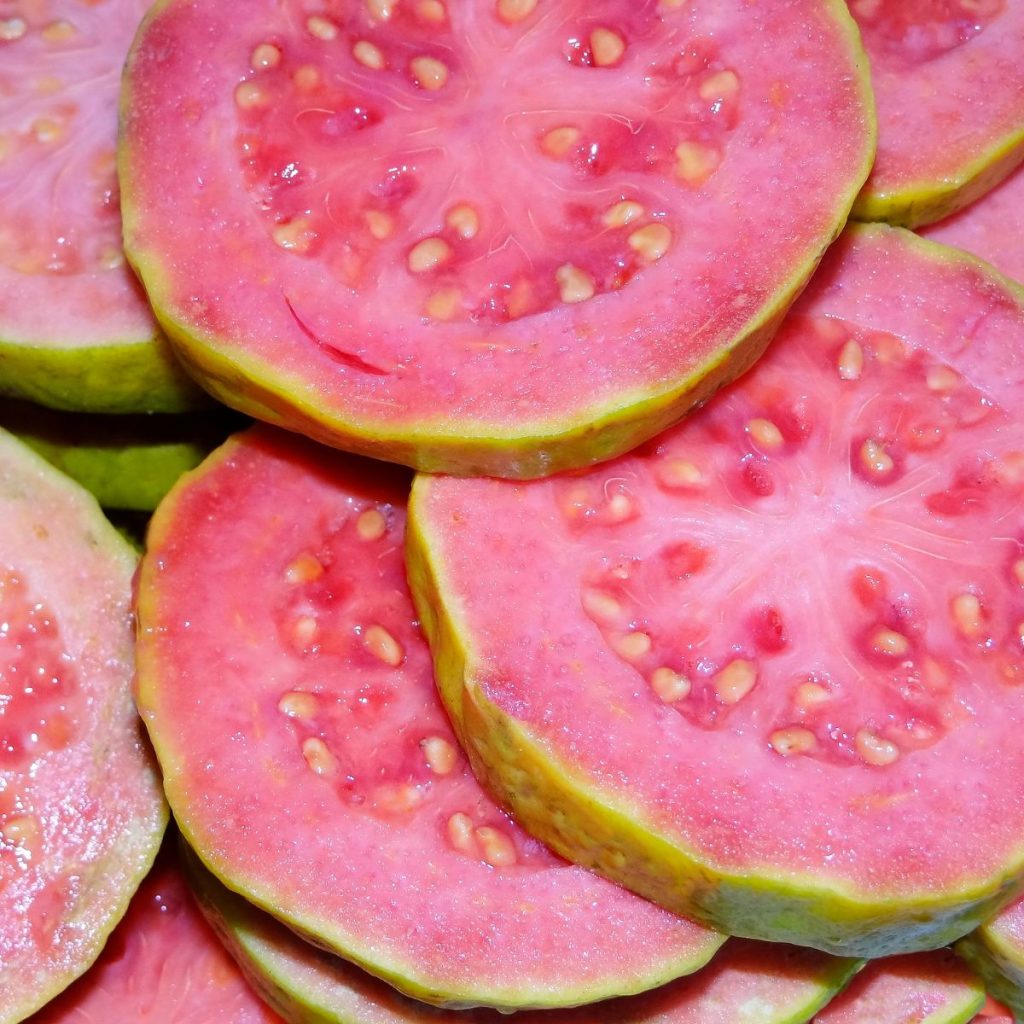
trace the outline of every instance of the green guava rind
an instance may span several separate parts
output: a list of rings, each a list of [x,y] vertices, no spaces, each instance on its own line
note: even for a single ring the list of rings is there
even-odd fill
[[[25,1018],[80,976],[95,960],[157,854],[168,818],[156,766],[143,736],[131,698],[130,681],[133,662],[129,596],[137,556],[108,523],[92,497],[8,433],[0,429],[0,502],[5,508],[3,536],[18,536],[17,559],[20,564],[51,565],[50,577],[61,581],[65,603],[54,602],[58,617],[67,616],[66,631],[89,636],[76,656],[93,666],[93,674],[81,684],[91,690],[88,713],[93,721],[79,763],[57,769],[91,777],[116,816],[123,816],[123,830],[114,836],[89,835],[90,843],[64,868],[78,879],[74,912],[56,925],[62,940],[43,963],[33,962],[17,951],[5,950],[0,966],[0,1023],[12,1024]],[[40,766],[40,773],[50,772],[49,762]],[[66,571],[70,560],[76,572]]]
[[[832,888],[782,868],[770,873],[740,876],[705,861],[683,843],[668,839],[645,812],[604,788],[555,755],[545,740],[488,699],[481,684],[484,679],[456,588],[452,586],[426,511],[433,478],[418,474],[411,491],[406,537],[406,560],[411,591],[433,655],[439,691],[474,770],[487,790],[512,810],[520,824],[561,855],[609,877],[661,905],[730,934],[804,944],[834,953],[872,958],[934,949],[954,942],[994,916],[1021,892],[1024,848],[1015,849],[998,875],[970,882],[953,892],[908,894],[893,900],[849,887]],[[964,265],[993,280],[1024,306],[1024,289],[977,258],[885,225],[850,225],[848,235],[868,240],[902,236],[906,244],[939,262]]]
[[[56,467],[90,491],[104,508],[137,511],[152,511],[181,474],[196,467],[208,453],[232,431],[242,425],[232,414],[211,413],[103,416],[99,414],[65,413],[14,399],[0,406],[0,424]]]
[[[868,63],[858,31],[844,4],[827,0],[838,30],[849,46],[861,100],[864,138],[861,163],[851,168],[846,186],[836,197],[832,235],[815,240],[797,266],[732,338],[726,339],[707,359],[667,388],[653,385],[559,418],[479,424],[437,414],[397,430],[386,418],[357,417],[340,401],[330,404],[303,378],[211,334],[193,329],[174,304],[174,284],[159,257],[145,249],[136,178],[143,161],[133,150],[130,124],[133,105],[132,73],[135,53],[148,27],[174,0],[158,0],[144,21],[127,62],[121,96],[118,160],[126,256],[144,283],[157,320],[174,345],[179,362],[216,399],[254,418],[304,434],[322,443],[358,454],[406,465],[417,470],[471,476],[485,475],[529,479],[604,461],[633,448],[670,427],[723,386],[745,373],[762,355],[789,308],[809,280],[828,247],[842,229],[874,159],[877,129]]]
[[[1024,1019],[1024,949],[1000,931],[1000,917],[995,917],[955,944],[955,950],[981,977],[992,996],[1008,1006],[1018,1020]],[[1019,913],[1019,904],[1006,909],[1004,914]]]
[[[491,1009],[442,1011],[407,998],[355,967],[304,943],[301,939],[218,882],[189,851],[184,860],[191,885],[206,916],[256,990],[287,1020],[309,1024],[427,1024],[431,1022],[497,1024],[507,1017]],[[595,1024],[605,1021],[639,1024],[799,1024],[808,1020],[847,984],[862,963],[857,959],[832,957],[809,950],[732,940],[698,973],[643,994],[566,1010],[520,1011],[515,1018],[525,1024]]]

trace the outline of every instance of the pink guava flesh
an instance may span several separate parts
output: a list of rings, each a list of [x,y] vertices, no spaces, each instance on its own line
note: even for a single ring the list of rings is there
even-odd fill
[[[1016,171],[997,188],[966,209],[921,231],[924,237],[965,250],[984,259],[1018,282],[1024,284],[1024,168]]]
[[[155,854],[167,815],[157,778],[130,695],[133,654],[130,588],[135,559],[88,495],[0,430],[0,663],[0,1021],[19,1020],[77,977],[94,959]]]
[[[252,990],[198,909],[172,854],[165,852],[138,890],[124,918],[110,938],[99,960],[85,976],[30,1020],[32,1024],[130,1024],[285,1024]]]
[[[558,1005],[642,989],[701,966],[723,939],[557,858],[515,825],[483,792],[460,752],[434,689],[430,660],[406,588],[402,550],[407,481],[267,427],[229,441],[164,502],[154,520],[139,587],[139,703],[162,765],[168,796],[184,834],[214,872],[273,914],[417,995],[441,1002]]]
[[[909,205],[895,214],[898,222],[913,225],[945,215],[942,204],[927,204],[924,194],[966,186],[992,169],[988,164],[1002,164],[1002,177],[1024,158],[1024,63],[1020,58],[1020,43],[1024,35],[1024,6],[1016,0],[850,0],[850,11],[859,23],[872,68],[872,82],[878,109],[879,130],[877,159],[860,200],[872,203],[891,197],[898,207],[903,192]]]
[[[412,534],[431,586],[423,587],[425,617],[440,617],[457,636],[465,673],[447,680],[443,630],[437,664],[445,689],[494,708],[494,720],[515,724],[552,772],[521,783],[523,797],[564,770],[576,780],[561,809],[571,823],[577,795],[634,816],[637,830],[661,836],[692,860],[696,880],[681,906],[726,930],[876,955],[950,942],[993,908],[977,901],[1006,899],[1022,866],[1024,750],[1024,427],[1018,410],[1024,378],[1024,294],[977,262],[898,229],[864,227],[838,242],[762,362],[685,424],[601,469],[528,484],[422,476],[413,489]],[[628,862],[615,876],[670,905],[675,879],[630,876]],[[573,850],[572,829],[564,830],[569,853],[589,862],[585,839]],[[527,803],[504,791],[517,811]]]
[[[557,7],[485,0],[462,4],[253,0],[244,19],[220,2],[158,4],[131,53],[126,80],[121,160],[128,251],[188,365],[224,400],[345,447],[394,457],[398,438],[412,438],[413,447],[558,434],[676,390],[716,366],[728,346],[786,305],[838,228],[871,161],[873,119],[855,27],[839,4],[817,0],[669,4],[572,1]]]

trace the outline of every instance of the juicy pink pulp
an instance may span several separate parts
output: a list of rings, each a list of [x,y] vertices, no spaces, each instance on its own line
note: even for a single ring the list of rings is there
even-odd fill
[[[833,6],[807,0],[785,4],[785,17],[770,4],[562,3],[559,8],[490,0],[446,6],[440,2],[293,3],[258,3],[241,22],[220,4],[168,4],[150,22],[130,62],[125,143],[130,250],[159,307],[181,333],[220,350],[291,401],[364,422],[461,419],[461,434],[547,420],[646,391],[672,388],[792,287],[823,246],[866,168],[870,129],[848,30]],[[220,40],[215,57],[193,41],[213,35]],[[205,212],[193,225],[179,214],[192,203]],[[775,230],[763,232],[759,211],[771,207]],[[785,175],[765,176],[765,162],[787,169]],[[804,146],[808,131],[829,144]]]
[[[636,806],[658,830],[719,870],[808,880],[865,899],[900,899],[961,889],[1017,869],[1024,818],[1019,787],[1024,757],[1018,735],[1024,715],[1024,431],[1016,410],[1024,372],[1024,312],[1018,298],[970,265],[895,230],[853,232],[833,252],[768,354],[753,371],[684,424],[639,452],[595,470],[527,485],[439,478],[419,485],[413,511],[470,654],[473,686],[549,745],[552,757],[579,770],[601,794]],[[480,552],[495,554],[482,574]]]
[[[120,70],[135,30],[149,4],[146,0],[40,0],[31,4],[7,1],[0,4],[0,202],[4,215],[0,230],[0,338],[6,341],[112,341],[132,331],[139,338],[151,336],[156,327],[122,252],[115,149]]]
[[[140,706],[156,744],[171,802],[183,830],[210,866],[270,911],[378,972],[398,973],[397,983],[427,988],[434,998],[551,1003],[639,988],[703,963],[721,939],[555,857],[519,828],[487,797],[469,770],[434,691],[432,669],[406,587],[402,554],[405,488],[311,445],[268,430],[234,439],[161,508],[140,582]]]

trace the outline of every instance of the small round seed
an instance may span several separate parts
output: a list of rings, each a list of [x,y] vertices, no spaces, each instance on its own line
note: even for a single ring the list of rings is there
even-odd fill
[[[32,131],[36,140],[42,144],[56,143],[65,135],[65,128],[60,122],[52,118],[43,117],[35,120],[32,124]]]
[[[410,63],[410,70],[416,84],[429,91],[439,91],[446,83],[449,76],[449,69],[443,62],[435,58],[427,56],[419,56],[412,59]]]
[[[373,625],[367,628],[363,636],[363,642],[366,649],[381,661],[390,666],[396,667],[402,663],[404,656],[404,651],[401,644],[383,626]]]
[[[617,203],[607,209],[602,217],[602,223],[608,228],[617,228],[626,226],[644,215],[645,210],[642,205],[634,201],[624,200]]]
[[[287,251],[301,253],[308,251],[314,237],[310,229],[309,222],[302,217],[292,221],[277,225],[272,232],[272,237],[276,244]]]
[[[399,0],[366,0],[366,7],[369,14],[374,20],[385,21],[390,20]]]
[[[625,493],[619,492],[614,494],[609,498],[606,508],[607,517],[613,522],[622,522],[633,517],[636,513],[636,502]]]
[[[1024,587],[1024,558],[1015,560],[1012,569],[1013,575],[1016,581],[1020,586]]]
[[[709,103],[726,101],[735,97],[739,90],[740,83],[737,75],[730,69],[713,73],[703,80],[698,90],[700,98]]]
[[[488,826],[483,826],[475,829],[475,835],[481,846],[484,860],[493,867],[503,867],[515,864],[517,859],[514,845],[510,838],[498,829]]]
[[[592,57],[594,65],[600,67],[612,66],[621,60],[626,50],[626,44],[622,36],[610,29],[603,27],[598,27],[591,32],[589,40]]]
[[[369,508],[361,513],[356,522],[357,534],[362,541],[369,542],[375,541],[384,536],[387,528],[387,522],[384,514],[375,508]]]
[[[817,740],[814,733],[804,727],[793,726],[774,731],[769,738],[769,743],[776,752],[785,757],[809,753],[815,750],[817,746]]]
[[[453,846],[460,851],[467,853],[475,852],[474,830],[472,819],[465,813],[457,812],[448,819],[447,828],[449,838]]]
[[[659,465],[656,472],[659,483],[663,486],[670,489],[687,489],[701,486],[704,482],[704,473],[692,462],[679,458],[671,458]]]
[[[821,706],[831,700],[831,692],[825,687],[815,682],[803,682],[797,689],[795,695],[795,702],[798,708],[805,711]]]
[[[651,676],[651,687],[660,700],[665,703],[674,703],[687,697],[691,690],[691,683],[688,678],[670,667],[663,666],[654,670]]]
[[[300,91],[307,92],[311,91],[317,87],[321,81],[321,76],[319,70],[315,67],[311,65],[303,65],[296,69],[292,76],[294,84]]]
[[[254,82],[245,81],[236,87],[234,96],[236,105],[242,110],[250,110],[265,106],[268,100],[268,96],[264,89]]]
[[[532,14],[536,7],[538,0],[497,0],[496,11],[499,18],[508,24],[513,24],[523,21]]]
[[[606,622],[615,620],[622,614],[623,610],[621,603],[612,595],[605,591],[598,588],[588,587],[582,593],[582,605],[587,614],[595,619]]]
[[[442,321],[450,321],[457,317],[462,307],[462,291],[453,285],[435,292],[428,297],[424,309],[425,315],[432,319]]]
[[[319,700],[314,694],[304,691],[289,691],[280,698],[277,706],[279,711],[287,717],[307,721],[314,719],[319,709]]]
[[[749,694],[756,684],[757,674],[756,666],[751,661],[744,659],[735,659],[726,665],[714,678],[714,687],[720,701],[725,704],[732,705],[736,704]]]
[[[561,300],[566,303],[576,303],[588,300],[595,295],[595,284],[589,274],[571,264],[564,264],[555,271],[555,277],[558,285]]]
[[[466,240],[472,239],[477,235],[480,225],[479,216],[475,208],[469,204],[461,203],[451,208],[446,215],[446,225],[460,237]]]
[[[618,637],[613,644],[614,648],[619,655],[628,660],[635,660],[643,657],[651,650],[652,642],[649,634],[639,631],[635,631]]]
[[[410,250],[407,263],[411,272],[419,274],[430,272],[445,264],[452,257],[452,250],[448,243],[439,237],[433,236],[422,240]]]
[[[28,26],[24,19],[17,17],[0,19],[0,41],[11,42],[21,38],[25,35]]]
[[[314,581],[323,575],[324,568],[321,562],[312,554],[307,552],[301,555],[289,565],[285,573],[285,580],[292,584],[306,583]]]
[[[763,451],[776,451],[782,447],[784,443],[783,435],[777,426],[770,420],[762,418],[754,418],[746,424],[746,431],[757,446]]]
[[[394,230],[394,219],[390,214],[378,210],[370,209],[364,212],[364,219],[371,235],[378,240],[384,240],[391,236]]]
[[[655,223],[637,229],[630,233],[627,239],[630,248],[642,258],[651,262],[657,261],[665,255],[671,243],[672,235],[668,227],[663,224]]]
[[[281,51],[275,44],[263,43],[255,47],[250,58],[250,63],[253,70],[266,70],[278,66],[281,59]]]
[[[421,0],[417,4],[416,10],[417,14],[422,20],[435,24],[440,24],[446,22],[447,14],[444,4],[438,0]]]
[[[860,452],[861,464],[870,475],[877,477],[885,477],[894,470],[894,462],[881,442],[870,438],[862,444]]]
[[[296,619],[293,624],[291,633],[293,641],[300,646],[308,646],[317,636],[319,629],[317,621],[313,616],[307,615],[303,615]]]
[[[556,159],[561,159],[578,143],[581,137],[581,133],[579,129],[572,126],[561,126],[549,130],[543,135],[540,145],[544,153]]]
[[[337,761],[323,740],[317,737],[310,737],[303,741],[302,752],[308,766],[315,774],[322,776],[334,773],[337,767]]]
[[[364,66],[372,70],[381,70],[385,68],[386,64],[384,55],[380,48],[368,40],[359,40],[353,45],[352,52],[354,59]]]
[[[951,367],[944,365],[936,365],[926,368],[926,384],[930,391],[945,393],[955,390],[960,383],[960,375]]]
[[[951,613],[957,629],[965,637],[971,639],[979,637],[983,630],[983,622],[981,605],[977,596],[971,593],[963,593],[954,597],[951,603]]]
[[[850,339],[843,346],[838,357],[838,370],[840,378],[847,381],[859,380],[863,371],[864,361],[863,349],[857,341]]]
[[[857,752],[863,761],[874,766],[884,766],[894,763],[900,756],[899,748],[893,743],[878,736],[869,730],[861,729],[856,733],[855,742]]]
[[[457,762],[458,754],[454,745],[442,737],[432,736],[425,739],[420,743],[427,765],[434,774],[441,775],[446,775],[451,773]]]
[[[717,168],[720,160],[716,150],[701,143],[690,141],[682,141],[675,147],[674,154],[676,159],[675,174],[683,181],[692,186],[698,186],[704,183]]]
[[[315,15],[308,18],[306,22],[307,31],[314,37],[322,41],[331,41],[338,37],[338,26],[329,19],[319,15]]]
[[[49,24],[42,30],[41,34],[44,40],[51,43],[67,42],[73,39],[79,32],[72,23],[66,20],[59,20]]]
[[[904,657],[909,651],[910,647],[909,640],[903,634],[887,628],[882,628],[875,631],[871,639],[871,646],[876,653],[889,657]]]

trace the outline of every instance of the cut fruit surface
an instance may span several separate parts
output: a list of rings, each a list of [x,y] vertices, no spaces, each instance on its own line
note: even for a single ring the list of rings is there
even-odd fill
[[[98,411],[173,411],[197,403],[201,394],[177,365],[122,251],[115,149],[119,75],[128,47],[150,0],[41,0],[31,3],[4,0],[0,5],[0,230],[0,393],[28,398],[57,407]]]
[[[844,218],[873,158],[873,111],[856,27],[836,0],[641,2],[561,3],[558,8],[480,0],[459,4],[339,0],[250,3],[244,20],[220,3],[164,0],[149,17],[128,62],[120,159],[128,252],[183,360],[214,394],[240,409],[338,446],[427,469],[533,476],[606,458],[652,435],[755,360]],[[765,209],[772,209],[773,231],[762,229]]]
[[[434,690],[431,666],[405,584],[402,547],[407,480],[267,427],[232,439],[172,492],[154,516],[139,585],[139,704],[164,770],[165,786],[181,830],[213,872],[287,923],[419,998],[453,1004],[565,1005],[648,988],[703,965],[723,939],[556,857],[516,826],[481,790],[458,747]]]
[[[967,1024],[986,1003],[985,992],[979,979],[947,949],[887,958],[870,962],[853,980],[847,989],[814,1018],[813,1024]]]
[[[593,470],[530,483],[420,477],[413,487],[409,536],[410,581],[434,654],[442,694],[475,765],[524,825],[560,851],[677,910],[733,933],[873,956],[939,946],[967,932],[1013,894],[1024,866],[1021,726],[1024,719],[1024,428],[1018,412],[1024,377],[1024,293],[977,261],[898,229],[860,226],[838,241],[764,360],[689,421],[630,456]]]
[[[102,954],[87,974],[31,1019],[30,1024],[205,1024],[285,1024],[279,1016],[254,992],[203,917],[172,854],[165,851],[138,890],[123,920],[110,938]]]
[[[935,241],[965,250],[986,260],[1020,283],[1024,283],[1024,167],[1014,172],[1007,180],[974,204],[951,217],[921,230],[922,235]]]
[[[979,972],[990,992],[1012,1009],[1019,1018],[1024,1018],[1024,899],[1019,899],[994,918],[957,944],[956,951]]]
[[[730,940],[701,971],[650,992],[573,1009],[518,1013],[514,1019],[521,1024],[791,1024],[806,1021],[845,984],[859,965],[859,961],[788,946]],[[296,935],[219,884],[200,868],[190,871],[191,879],[205,912],[253,983],[289,1019],[315,1021],[319,1024],[496,1024],[509,1019],[490,1009],[443,1012],[408,999],[357,968],[303,942]]]
[[[877,158],[869,178],[854,207],[853,216],[863,220],[884,220],[910,227],[937,221],[982,196],[1024,160],[1024,65],[1019,56],[1024,34],[1024,4],[1017,0],[850,0],[850,11],[859,23],[872,66],[872,81],[878,108],[879,129]]]
[[[155,855],[167,816],[159,782],[132,703],[129,684],[133,668],[130,588],[136,558],[101,515],[93,499],[9,435],[0,431],[0,750],[0,1022],[20,1021],[80,975],[97,955]]]

